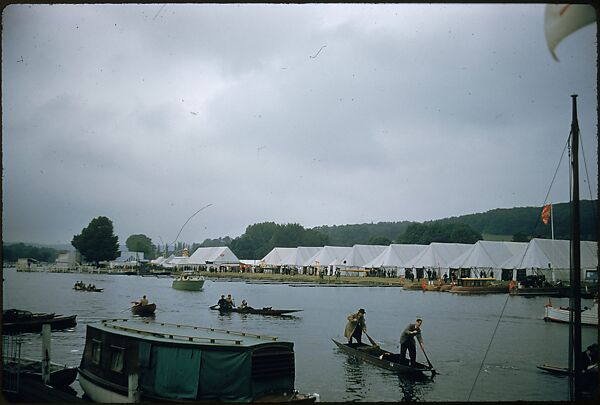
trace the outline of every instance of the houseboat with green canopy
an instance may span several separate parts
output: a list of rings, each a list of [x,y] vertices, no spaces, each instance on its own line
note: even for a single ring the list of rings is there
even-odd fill
[[[87,396],[94,402],[189,401],[228,402],[302,402],[311,403],[319,400],[319,394],[300,394],[295,389],[295,363],[293,342],[279,341],[276,337],[204,327],[139,320],[114,319],[87,326],[85,347],[78,373],[80,385]]]

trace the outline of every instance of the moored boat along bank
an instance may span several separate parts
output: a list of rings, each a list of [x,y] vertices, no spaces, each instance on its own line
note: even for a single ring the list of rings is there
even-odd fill
[[[79,369],[79,382],[86,395],[96,402],[178,401],[273,402],[315,402],[320,396],[300,394],[295,389],[295,373],[294,344],[270,336],[195,326],[154,322],[124,320],[104,320],[99,324],[87,326],[85,348]]]

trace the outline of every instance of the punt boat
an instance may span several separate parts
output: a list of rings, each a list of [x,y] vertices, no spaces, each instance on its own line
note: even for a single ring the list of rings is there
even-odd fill
[[[227,308],[222,308],[217,304],[210,306],[210,310],[217,310],[222,313],[229,313],[233,312],[243,314],[253,314],[266,315],[279,316],[286,315],[290,313],[299,312],[303,310],[297,309],[272,309],[272,307],[255,308],[251,307],[239,308],[241,307]]]
[[[105,403],[150,401],[171,402],[301,402],[312,403],[319,399],[318,394],[301,394],[294,389],[295,371],[294,343],[281,341],[277,337],[196,326],[154,322],[141,320],[113,319],[87,325],[85,346],[78,372],[81,388],[92,401]]]
[[[404,374],[421,374],[428,372],[435,373],[435,369],[421,363],[417,362],[415,367],[411,367],[408,360],[401,358],[400,354],[390,352],[383,350],[378,346],[373,346],[362,343],[342,343],[333,339],[332,340],[335,344],[346,353],[367,361],[379,367],[399,373]]]

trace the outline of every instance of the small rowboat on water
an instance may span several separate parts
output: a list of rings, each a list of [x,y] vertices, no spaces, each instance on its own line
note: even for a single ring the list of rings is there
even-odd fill
[[[572,311],[568,308],[560,307],[553,307],[551,301],[549,300],[545,307],[544,318],[545,321],[549,321],[566,323],[570,323],[570,315]],[[598,305],[595,301],[591,308],[587,308],[581,311],[581,324],[584,325],[598,326]]]
[[[42,381],[42,361],[26,358],[16,358],[5,356],[3,356],[3,372],[10,374],[17,374],[20,376],[30,376],[37,380]],[[77,376],[77,368],[64,365],[53,362],[49,362],[49,385],[56,387],[66,387],[71,385],[75,380]]]
[[[217,310],[223,313],[227,313],[234,312],[244,314],[252,314],[269,315],[278,316],[285,315],[290,313],[302,311],[298,309],[273,309],[270,307],[256,308],[248,307],[242,308],[238,307],[232,308],[222,308],[217,304],[210,307],[211,310]]]
[[[94,288],[82,287],[78,287],[77,286],[73,287],[74,290],[88,292],[102,292],[103,290],[103,288],[98,288],[92,287]]]
[[[382,368],[404,374],[421,374],[427,372],[435,373],[435,369],[421,363],[417,362],[415,367],[410,366],[408,360],[401,358],[400,354],[388,352],[382,349],[378,346],[373,346],[362,343],[351,343],[353,344],[342,343],[332,339],[335,344],[346,353],[362,359]]]
[[[134,315],[143,316],[153,316],[156,309],[156,304],[152,303],[151,303],[144,305],[138,303],[131,307],[132,312]]]
[[[49,324],[52,330],[61,330],[71,328],[76,326],[76,315],[65,316],[52,313],[33,313],[29,311],[14,309],[3,311],[2,328],[2,333],[20,333],[37,332],[41,331],[44,324]]]

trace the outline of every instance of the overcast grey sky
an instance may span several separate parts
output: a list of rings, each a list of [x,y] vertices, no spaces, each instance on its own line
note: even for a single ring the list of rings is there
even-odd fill
[[[10,242],[67,243],[97,216],[109,216],[122,244],[130,234],[147,234],[155,243],[172,242],[186,220],[201,207],[212,204],[189,221],[178,239],[193,243],[221,236],[239,237],[248,225],[260,222],[297,223],[308,226],[404,220],[421,221],[516,206],[542,206],[571,128],[571,94],[578,93],[579,124],[591,185],[582,170],[582,199],[597,195],[597,147],[596,22],[565,38],[555,50],[560,61],[553,61],[544,37],[544,5],[347,4],[329,5],[278,5],[134,4],[130,5],[11,5],[3,10],[2,55],[3,241]],[[548,199],[555,202],[569,201],[567,155]]]

